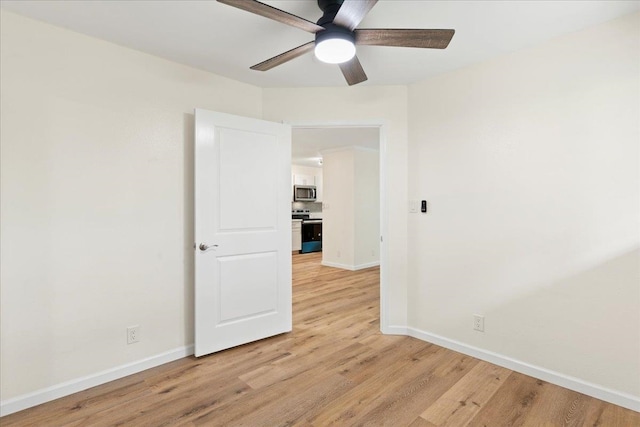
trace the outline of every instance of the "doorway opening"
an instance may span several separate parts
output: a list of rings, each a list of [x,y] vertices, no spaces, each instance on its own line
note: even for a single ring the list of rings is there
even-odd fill
[[[294,264],[305,263],[307,272],[314,261],[318,265],[356,271],[380,267],[374,270],[379,280],[380,317],[381,329],[386,325],[386,297],[385,262],[387,258],[384,241],[387,226],[384,206],[385,202],[385,131],[383,123],[368,122],[350,123],[292,123],[292,185],[313,185],[316,189],[316,200],[301,202],[292,199],[292,216],[308,218],[311,222],[322,222],[322,240],[320,253],[307,254],[299,252],[297,224],[292,222],[292,244]],[[296,283],[296,270],[294,266],[294,283]]]

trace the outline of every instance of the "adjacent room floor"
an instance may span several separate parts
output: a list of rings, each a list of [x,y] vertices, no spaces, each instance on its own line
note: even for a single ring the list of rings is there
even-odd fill
[[[629,426],[640,425],[640,414],[410,337],[384,336],[379,333],[379,268],[374,268],[353,272],[320,266],[321,253],[294,255],[294,332],[235,348],[199,359],[189,357],[2,418],[2,426],[33,425],[60,426],[161,426],[176,425],[199,426],[402,426]]]

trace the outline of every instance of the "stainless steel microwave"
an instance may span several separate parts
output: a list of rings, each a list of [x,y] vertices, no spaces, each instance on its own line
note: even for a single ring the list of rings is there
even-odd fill
[[[308,185],[294,185],[294,201],[307,202],[312,202],[316,201],[316,186]]]

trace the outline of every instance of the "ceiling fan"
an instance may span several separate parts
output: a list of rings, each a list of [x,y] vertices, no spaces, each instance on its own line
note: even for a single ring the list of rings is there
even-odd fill
[[[315,40],[297,47],[250,67],[252,70],[266,71],[300,56],[314,50],[316,57],[324,62],[338,64],[348,84],[353,85],[366,81],[367,77],[356,55],[356,45],[390,46],[445,49],[456,31],[452,29],[355,29],[370,10],[374,7],[378,0],[316,0],[324,15],[315,23],[255,0],[218,0],[219,2],[299,28],[315,35]]]

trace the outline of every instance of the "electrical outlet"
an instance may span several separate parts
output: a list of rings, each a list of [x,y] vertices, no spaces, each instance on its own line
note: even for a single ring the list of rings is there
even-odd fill
[[[336,255],[338,259],[339,258],[341,257],[341,252],[339,251],[338,250]]]
[[[473,316],[473,329],[480,332],[484,332],[484,316],[475,314]]]
[[[480,332],[484,332],[484,316],[475,314],[473,316],[473,329]]]
[[[135,325],[127,328],[127,344],[130,344],[135,343],[140,341],[140,329],[139,325]]]

